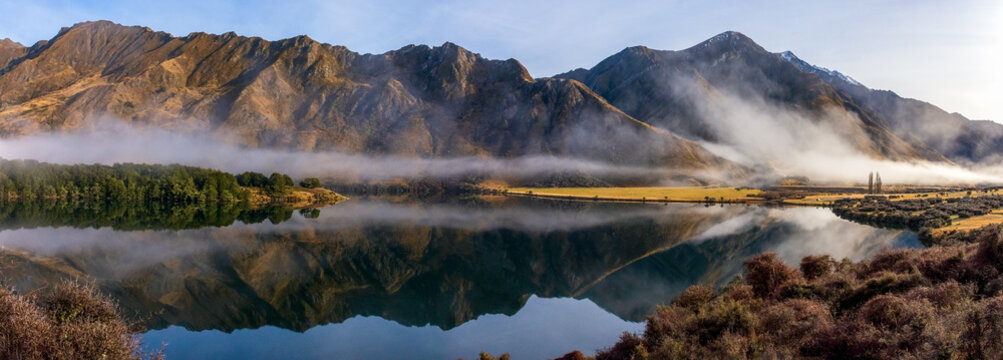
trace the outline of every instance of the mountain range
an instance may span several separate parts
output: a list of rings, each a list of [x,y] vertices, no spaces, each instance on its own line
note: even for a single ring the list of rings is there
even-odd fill
[[[1003,125],[987,121],[973,121],[917,100],[903,98],[890,91],[872,90],[840,73],[809,64],[789,52],[770,53],[739,32],[725,32],[686,50],[662,51],[639,46],[627,48],[592,67],[535,80],[518,60],[489,60],[449,42],[437,47],[411,45],[381,54],[360,54],[302,36],[275,41],[229,33],[218,35],[195,33],[179,37],[145,28],[97,21],[62,29],[54,38],[27,47],[8,40],[0,41],[0,137],[92,127],[109,120],[160,127],[183,132],[210,133],[245,146],[419,157],[510,157],[547,155],[677,169],[681,171],[719,169],[738,171],[770,162],[769,156],[749,150],[744,127],[763,127],[744,118],[787,119],[777,126],[795,131],[810,129],[835,136],[839,145],[877,160],[973,163],[991,160],[1003,153]],[[739,160],[715,149],[721,144],[754,157]]]

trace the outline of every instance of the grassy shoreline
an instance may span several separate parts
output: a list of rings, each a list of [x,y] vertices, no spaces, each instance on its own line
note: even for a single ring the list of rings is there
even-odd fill
[[[260,188],[250,187],[245,187],[250,193],[248,201],[254,209],[270,205],[282,205],[290,207],[295,210],[306,208],[326,206],[336,204],[349,198],[336,192],[323,188],[308,188],[297,186],[289,188],[285,194],[271,194]]]
[[[673,202],[696,203],[714,202],[735,203],[749,203],[758,202],[762,200],[753,196],[762,194],[762,190],[743,188],[717,187],[624,187],[594,188],[576,187],[574,188],[507,188],[501,191],[507,195],[545,198],[591,200],[604,201],[659,202]]]
[[[484,189],[491,192],[509,196],[540,198],[545,199],[612,202],[655,203],[737,204],[759,204],[796,206],[832,207],[841,200],[861,200],[871,195],[859,192],[854,193],[846,192],[848,188],[802,187],[784,187],[766,190],[760,189],[713,186],[703,187],[591,187],[545,188],[516,187],[512,188],[496,186]],[[999,189],[982,192],[967,190],[923,187],[921,191],[881,194],[892,202],[923,199],[941,199],[948,200],[1001,194]],[[1003,224],[1003,209],[997,209],[988,214],[954,219],[946,226],[931,229],[934,235],[943,235],[952,232],[976,230],[992,224]],[[908,187],[899,187],[898,191],[910,191]],[[830,191],[826,190],[840,190],[845,192]]]

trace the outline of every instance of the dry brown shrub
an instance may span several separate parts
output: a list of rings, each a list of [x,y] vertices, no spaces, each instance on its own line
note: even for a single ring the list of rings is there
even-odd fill
[[[676,306],[669,306],[667,307],[659,307],[654,315],[648,318],[643,336],[645,347],[652,349],[661,347],[660,343],[673,339],[682,339],[689,335],[688,328],[695,318],[695,312],[689,309]]]
[[[689,309],[695,310],[706,304],[715,297],[713,286],[705,285],[696,285],[688,288],[674,300],[673,300],[672,305]]]
[[[727,299],[739,301],[750,301],[755,299],[755,294],[752,287],[750,285],[742,284],[733,284],[724,288],[720,297],[723,299]]]
[[[900,330],[906,327],[921,328],[926,326],[933,316],[933,310],[927,301],[908,301],[901,297],[890,295],[878,295],[863,305],[856,314],[859,318],[881,329]]]
[[[833,325],[833,318],[827,306],[816,301],[801,299],[791,299],[773,305],[765,309],[760,315],[764,331],[772,335],[774,339],[780,342],[788,342],[796,346],[800,346],[819,333],[827,329]]]
[[[806,279],[811,280],[831,274],[837,268],[838,264],[830,255],[808,255],[803,258],[800,264],[800,269],[803,275]]]
[[[938,308],[947,308],[952,307],[965,300],[966,297],[970,296],[964,287],[956,281],[951,280],[946,282],[930,286],[916,288],[907,293],[902,297],[912,300],[924,300],[928,301],[934,306]]]
[[[586,360],[587,358],[581,351],[575,350],[553,360]]]
[[[116,307],[109,299],[98,294],[92,286],[70,283],[59,284],[46,298],[31,299],[13,294],[5,288],[0,288],[0,358],[29,360],[38,359],[154,359],[163,357],[160,353],[146,354],[142,352],[138,337],[132,334],[128,326],[118,317]]]
[[[875,255],[869,260],[862,263],[856,267],[857,276],[861,278],[868,278],[872,274],[880,272],[909,272],[913,268],[915,264],[914,260],[917,250],[911,249],[897,249],[883,251]]]
[[[745,280],[747,284],[751,285],[754,293],[760,297],[774,297],[779,291],[784,284],[801,279],[801,274],[796,270],[783,263],[775,253],[769,252],[753,257],[745,262]]]
[[[976,358],[980,359],[996,357],[1003,353],[1003,297],[994,297],[975,307],[966,315],[966,326],[961,335],[960,344],[960,350],[969,358]]]
[[[624,332],[621,336],[620,341],[610,348],[598,352],[596,356],[596,360],[639,360],[647,357],[647,353],[642,343],[641,338],[634,334]]]
[[[978,239],[978,248],[974,260],[976,267],[981,266],[988,266],[996,268],[998,271],[1003,265],[1003,226],[995,226],[983,230]]]
[[[53,340],[52,336],[53,332],[52,327],[45,315],[32,303],[25,298],[11,293],[8,289],[0,286],[0,358],[7,359],[39,359],[51,349]]]

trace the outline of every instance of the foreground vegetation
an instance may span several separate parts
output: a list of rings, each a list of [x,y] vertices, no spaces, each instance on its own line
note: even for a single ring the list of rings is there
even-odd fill
[[[596,359],[729,358],[826,358],[859,359],[910,358],[920,359],[991,358],[1003,352],[1003,226],[991,226],[977,232],[977,243],[919,249],[885,251],[868,260],[857,263],[835,260],[827,256],[807,256],[797,269],[787,266],[773,253],[762,254],[747,261],[744,276],[718,290],[708,286],[693,286],[682,293],[668,306],[661,307],[649,318],[643,335],[624,334],[616,345],[597,354]],[[580,358],[579,354],[572,353],[566,358]]]
[[[159,359],[163,356],[158,353],[147,354],[142,351],[139,338],[121,318],[115,305],[107,298],[98,294],[93,288],[72,283],[64,283],[54,288],[50,293],[41,297],[19,295],[4,287],[0,287],[0,358],[28,360],[41,359]]]

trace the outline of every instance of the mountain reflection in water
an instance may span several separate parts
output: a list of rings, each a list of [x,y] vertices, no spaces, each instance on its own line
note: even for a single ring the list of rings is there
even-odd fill
[[[565,344],[588,351],[615,343],[615,334],[624,330],[636,331],[647,314],[685,288],[696,283],[721,284],[740,272],[742,260],[765,251],[774,251],[793,265],[804,255],[822,253],[858,260],[883,248],[919,246],[913,233],[878,229],[837,219],[828,209],[727,206],[631,204],[549,201],[515,198],[481,197],[418,202],[392,199],[356,199],[323,209],[318,213],[297,213],[277,223],[265,222],[183,230],[143,230],[121,231],[108,227],[74,228],[72,224],[32,224],[31,229],[20,229],[8,218],[0,235],[0,274],[3,282],[25,292],[67,278],[88,278],[116,299],[127,314],[139,319],[159,337],[169,336],[177,347],[179,330],[194,339],[216,333],[186,332],[190,330],[217,330],[223,333],[259,328],[266,333],[280,328],[303,332],[324,324],[338,323],[338,329],[374,316],[406,326],[428,326],[460,333],[465,324],[488,314],[516,315],[530,299],[573,298],[592,303],[622,320],[610,338],[589,348],[576,343]],[[541,344],[561,345],[543,336],[569,324],[555,320],[551,329],[545,320],[534,322],[533,328],[509,330],[536,335]],[[565,311],[549,310],[539,316],[570,316]],[[558,356],[562,354],[526,353],[531,357]],[[234,339],[247,336],[245,330],[233,333]],[[609,327],[594,330],[607,336]]]

